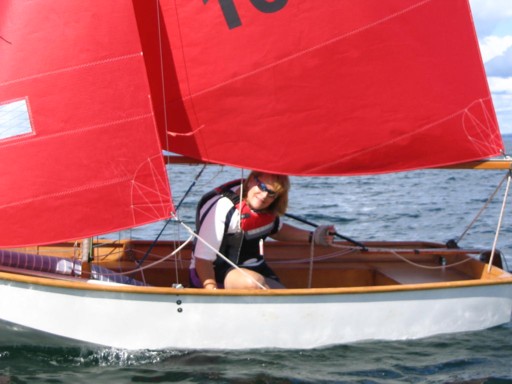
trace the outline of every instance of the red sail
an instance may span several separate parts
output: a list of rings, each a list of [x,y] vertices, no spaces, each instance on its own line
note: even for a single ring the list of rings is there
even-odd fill
[[[169,216],[172,209],[169,186],[153,115],[150,94],[133,6],[130,1],[104,1],[34,0],[30,1],[4,0],[0,2],[0,200],[0,246],[13,246],[52,242],[89,236],[147,223]]]
[[[496,155],[503,149],[467,0],[333,0],[311,1],[287,0],[128,0],[106,1],[34,0],[28,1],[2,0],[0,8],[0,246],[26,245],[78,238],[118,230],[168,217],[173,209],[161,148],[206,161],[292,175],[352,175],[391,172],[452,164]]]
[[[161,3],[163,15],[162,26],[166,33],[165,45],[167,138],[172,151],[207,161],[266,171],[298,175],[353,175],[392,172],[458,163],[498,155],[503,148],[467,0],[338,0],[304,1],[293,0],[209,1],[175,0]],[[153,89],[160,91],[160,72],[154,69],[151,81]],[[142,45],[156,57],[161,48],[146,41]],[[157,107],[158,121],[164,123],[164,112]]]

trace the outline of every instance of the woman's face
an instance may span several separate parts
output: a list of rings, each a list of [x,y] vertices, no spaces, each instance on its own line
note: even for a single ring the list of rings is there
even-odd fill
[[[247,192],[247,196],[246,201],[250,208],[254,210],[262,210],[268,208],[273,202],[277,196],[277,194],[271,185],[269,177],[265,175],[262,175],[258,177],[253,177],[249,184],[249,189]]]

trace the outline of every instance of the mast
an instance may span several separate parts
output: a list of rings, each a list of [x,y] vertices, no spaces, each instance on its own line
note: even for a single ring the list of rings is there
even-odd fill
[[[92,250],[92,238],[86,238],[82,240],[81,253],[81,277],[88,280],[91,276],[91,263],[93,259]]]

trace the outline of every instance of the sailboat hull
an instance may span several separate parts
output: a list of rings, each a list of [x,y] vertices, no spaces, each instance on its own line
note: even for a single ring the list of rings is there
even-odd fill
[[[273,291],[262,292],[228,291],[210,293],[203,290],[166,288],[130,287],[114,284],[80,282],[71,284],[66,281],[29,281],[35,278],[14,276],[2,273],[0,277],[0,317],[4,324],[0,331],[12,337],[1,337],[1,342],[9,344],[14,340],[24,343],[68,344],[83,343],[127,349],[241,349],[264,348],[304,349],[369,340],[400,340],[421,338],[439,334],[480,330],[509,322],[512,309],[512,280],[504,284],[488,283],[449,284],[376,287],[361,289],[350,288]],[[39,337],[24,337],[30,330],[40,332]]]

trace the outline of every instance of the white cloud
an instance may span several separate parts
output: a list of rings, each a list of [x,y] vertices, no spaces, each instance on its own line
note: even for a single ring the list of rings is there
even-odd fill
[[[500,129],[503,134],[512,134],[512,93],[502,93],[498,94],[493,94],[493,101],[497,116]]]
[[[490,35],[502,35],[512,34],[512,25],[511,21],[512,15],[512,2],[509,0],[470,0],[470,4],[478,35],[482,37]]]
[[[478,14],[479,15],[485,18],[497,18],[495,19],[512,17],[512,9],[511,5],[510,0],[470,0],[470,5],[473,12],[478,18]]]
[[[512,77],[505,78],[499,77],[489,77],[488,79],[489,85],[491,89],[492,92],[501,93],[510,93],[512,96]],[[510,107],[512,108],[512,104]]]
[[[500,37],[501,36],[487,36],[480,40],[480,48],[482,56],[484,62],[487,62],[498,56],[503,55],[512,45],[512,35]]]
[[[487,74],[490,88],[501,132],[504,134],[512,134],[512,0],[470,0],[470,4],[472,11],[481,51]]]
[[[512,36],[510,36],[507,41],[503,41],[506,39],[501,39],[501,42],[494,45],[494,50],[492,55],[490,55],[491,59],[485,61],[485,66],[488,77],[499,77],[506,78],[512,76]]]
[[[504,77],[489,77],[488,80],[492,95],[494,107],[496,112],[500,129],[503,134],[512,134],[512,77],[502,78]]]

